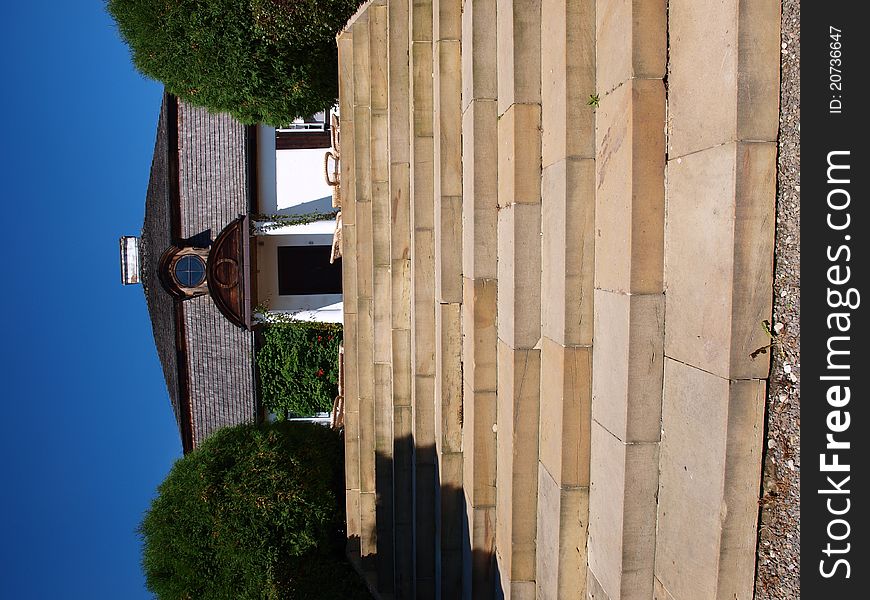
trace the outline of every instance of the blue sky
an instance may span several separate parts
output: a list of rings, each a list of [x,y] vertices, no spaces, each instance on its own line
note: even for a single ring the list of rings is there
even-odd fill
[[[1,52],[3,137],[0,149],[2,176],[2,242],[5,258],[0,307],[3,321],[0,366],[3,414],[0,447],[5,462],[0,487],[0,598],[20,600],[117,599],[149,598],[139,567],[139,543],[134,530],[160,482],[182,451],[154,347],[142,287],[120,285],[118,236],[140,233],[162,87],[136,74],[101,0],[31,0],[3,4]]]

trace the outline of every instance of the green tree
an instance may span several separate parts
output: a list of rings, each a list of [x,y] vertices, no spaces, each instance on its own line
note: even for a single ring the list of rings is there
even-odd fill
[[[288,124],[294,117],[311,115],[332,105],[337,97],[337,52],[335,36],[355,10],[361,0],[107,0],[109,12],[117,23],[120,33],[130,48],[134,64],[141,73],[164,83],[168,91],[190,103],[203,106],[214,112],[228,112],[244,123],[266,123],[278,126]]]
[[[343,450],[339,435],[323,426],[287,422],[259,425],[246,425],[218,430],[197,449],[175,463],[139,527],[143,543],[143,566],[147,586],[160,600],[197,599],[224,600],[280,600],[294,598],[366,598],[365,588],[347,563],[340,559],[344,523],[343,504]]]

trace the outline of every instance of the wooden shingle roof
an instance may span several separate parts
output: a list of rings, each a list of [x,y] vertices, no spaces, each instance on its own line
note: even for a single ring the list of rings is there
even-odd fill
[[[225,226],[250,209],[253,192],[250,131],[227,115],[212,115],[203,109],[188,106],[166,93],[160,115],[140,246],[143,283],[156,346],[185,452],[191,450],[217,428],[254,420],[258,410],[254,380],[254,334],[227,321],[209,295],[182,300],[172,296],[160,284],[158,272],[160,257],[169,246],[194,245],[200,247],[210,244]]]

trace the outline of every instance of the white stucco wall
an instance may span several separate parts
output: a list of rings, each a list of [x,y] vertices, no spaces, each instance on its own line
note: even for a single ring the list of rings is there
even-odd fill
[[[301,214],[315,212],[332,213],[331,188],[324,181],[323,159],[326,149],[302,150],[275,150],[275,128],[260,125],[258,129],[258,188],[260,212],[264,214]],[[341,294],[313,295],[278,295],[278,247],[313,245],[331,247],[336,224],[335,219],[269,230],[256,235],[257,251],[257,292],[259,304],[266,306],[270,312],[293,314],[296,319],[341,323],[343,319]]]
[[[332,188],[325,182],[323,162],[327,148],[290,150],[275,150],[275,128],[260,125],[258,129],[258,180],[260,211],[265,214],[295,214],[333,211],[331,202]]]
[[[324,198],[328,198],[325,206],[299,211],[303,212],[328,212],[332,210],[332,188],[326,183],[324,173],[324,157],[327,149],[319,148],[317,149],[283,150],[277,151],[276,165],[277,173],[276,185],[277,189],[277,206],[279,211],[291,208],[299,209],[318,202],[322,204]]]
[[[291,234],[285,233],[281,235],[256,235],[257,249],[257,287],[258,301],[272,312],[293,314],[297,319],[342,323],[342,294],[298,295],[279,295],[278,275],[278,247],[283,246],[295,246],[310,245],[331,246],[335,221],[326,222],[328,233],[316,233],[311,231],[322,224],[318,223],[284,229],[303,230]]]

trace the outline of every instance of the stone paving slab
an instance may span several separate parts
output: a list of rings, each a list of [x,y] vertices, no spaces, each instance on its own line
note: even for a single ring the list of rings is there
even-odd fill
[[[595,158],[595,111],[588,104],[589,96],[596,93],[595,68],[595,0],[541,0],[541,44],[542,164],[545,168],[567,157],[578,158]]]
[[[540,204],[541,192],[541,140],[541,108],[539,104],[512,104],[498,117],[498,204],[500,208],[514,204]]]
[[[589,597],[598,600],[600,595],[595,593],[597,586],[611,599],[636,600],[647,599],[652,595],[656,534],[656,496],[658,489],[658,465],[659,443],[624,443],[597,422],[593,420],[591,444],[593,448],[590,477],[588,553],[589,565]]]
[[[412,120],[413,126],[412,132],[416,136],[432,137],[434,133],[434,115],[432,89],[433,56],[431,40],[425,41],[419,41],[415,39],[411,44],[411,50],[413,97]]]
[[[436,330],[439,334],[436,340],[436,365],[435,374],[436,446],[441,453],[461,452],[462,428],[462,413],[461,324],[461,304],[439,304],[436,308]]]
[[[590,439],[592,404],[592,378],[593,352],[591,347],[564,347],[544,336],[542,343],[541,357],[540,430],[539,450],[541,463],[558,486],[589,486]]]
[[[563,345],[591,345],[593,338],[593,299],[595,252],[595,165],[593,159],[573,159],[565,158],[543,169],[541,186],[542,204],[542,284],[541,314],[542,334]]]
[[[415,375],[435,376],[435,261],[434,254],[435,238],[433,229],[415,229],[414,234],[414,257],[412,263],[413,306],[414,354],[414,371]]]
[[[541,337],[541,277],[540,206],[532,204],[514,204],[499,210],[498,217],[498,312],[499,324],[498,331],[499,339],[510,347],[527,349],[536,347]]]
[[[375,463],[375,413],[374,400],[375,394],[374,385],[375,381],[372,338],[373,322],[371,311],[371,300],[360,300],[359,306],[361,310],[358,314],[358,362],[360,433],[360,490],[366,492],[374,492],[375,488],[374,477]]]
[[[597,173],[595,227],[597,235],[595,253],[595,284],[597,288],[630,293],[653,293],[662,291],[664,218],[665,214],[664,192],[665,142],[664,130],[665,116],[665,87],[660,79],[632,79],[600,99],[596,125],[596,169]]]
[[[596,76],[598,94],[602,97],[630,79],[660,79],[665,76],[668,36],[668,0],[596,0],[596,53],[598,58]]]
[[[345,314],[356,314],[358,293],[357,286],[357,241],[356,224],[342,222],[342,229],[342,284],[343,306]],[[345,203],[355,205],[354,199],[348,199]]]
[[[464,113],[473,100],[496,100],[498,91],[497,78],[497,38],[496,33],[497,17],[497,0],[485,0],[481,1],[465,2],[462,13],[462,72],[463,76],[462,99],[462,109]]]
[[[596,340],[593,356],[592,417],[612,434],[625,443],[660,441],[662,377],[663,369],[664,306],[665,300],[663,294],[629,295],[601,290],[595,290],[595,313],[596,331],[603,332]]]
[[[486,600],[495,596],[495,570],[493,557],[495,550],[496,516],[494,507],[473,508],[469,506],[467,520],[471,524],[469,533],[471,557],[464,557],[466,571],[463,575],[463,597]]]
[[[408,164],[410,160],[410,142],[411,132],[409,125],[411,105],[409,98],[411,79],[409,54],[411,33],[409,16],[410,4],[409,0],[388,0],[388,94],[390,129],[390,164]]]
[[[374,280],[373,299],[374,353],[373,357],[376,364],[384,364],[389,365],[392,357],[391,341],[392,337],[391,320],[391,269],[389,265],[375,265],[374,270]]]
[[[538,459],[538,423],[541,365],[540,349],[513,349],[500,340],[499,348],[498,436],[497,441],[497,548],[502,561],[500,565],[511,581],[535,581],[535,542],[537,503]]]
[[[471,392],[495,392],[497,388],[497,346],[498,333],[496,316],[497,312],[497,281],[492,279],[466,279],[463,287],[464,299],[462,313],[462,330],[463,334],[462,363],[463,379]]]
[[[760,460],[763,436],[765,383],[761,381],[730,381],[668,358],[665,366],[663,430],[659,492],[656,577],[675,599],[751,597],[753,586],[757,509],[756,495],[760,481]],[[684,569],[684,564],[692,564],[692,570]]]
[[[436,301],[443,303],[461,303],[462,297],[462,196],[442,196],[435,199],[435,283]]]
[[[492,100],[475,100],[466,107],[462,119],[463,218],[462,227],[462,272],[465,277],[495,279],[497,275],[497,235],[498,173],[496,169],[498,157],[498,122],[496,102]]]
[[[371,178],[374,186],[378,183],[388,183],[390,174],[389,143],[389,130],[388,115],[385,109],[377,109],[373,107],[370,114],[371,126],[370,158],[371,162]],[[389,189],[386,185],[382,186],[389,196]]]
[[[497,74],[499,115],[503,115],[513,104],[541,104],[541,0],[497,0]]]
[[[775,166],[776,150],[774,143],[729,143],[668,162],[668,200],[670,208],[666,234],[668,328],[666,338],[666,351],[668,355],[726,378],[767,378],[770,355],[751,356],[755,350],[768,344],[769,338],[762,326],[762,321],[770,319],[772,308],[772,279],[774,206],[770,201],[776,186]]]
[[[370,106],[371,96],[371,90],[370,83],[371,79],[370,58],[370,41],[368,19],[367,10],[359,13],[350,30],[353,42],[353,89],[353,106]]]
[[[543,465],[539,464],[537,537],[536,546],[536,578],[537,598],[544,600],[557,600],[574,597],[586,588],[586,539],[589,489],[585,488],[561,488]]]
[[[716,145],[735,141],[775,141],[777,133],[779,108],[779,60],[759,60],[759,57],[779,57],[780,3],[772,0],[757,0],[749,2],[702,0],[698,2],[675,3],[669,13],[670,39],[679,39],[680,44],[672,44],[671,59],[669,107],[671,118],[669,141],[669,157],[676,158]],[[717,73],[716,77],[698,78],[699,73]],[[720,18],[710,19],[711,11]]]
[[[463,484],[469,508],[494,508],[496,503],[496,483],[497,397],[495,392],[473,392],[470,385],[466,382],[465,389],[466,404],[464,408],[463,439],[462,450],[464,457]],[[471,527],[479,527],[472,522]]]
[[[461,164],[461,42],[457,39],[440,39],[433,44],[433,132],[435,147],[435,197],[462,196]]]

